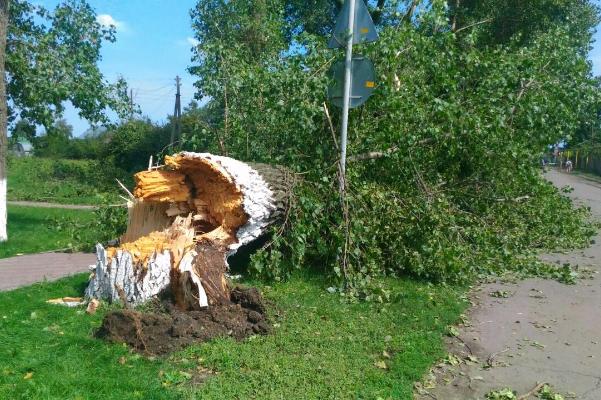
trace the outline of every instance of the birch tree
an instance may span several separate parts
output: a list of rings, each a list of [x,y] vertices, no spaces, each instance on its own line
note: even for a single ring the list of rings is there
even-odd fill
[[[3,79],[0,79],[0,242],[7,240],[7,211],[6,206],[7,184],[6,162],[8,141],[7,138],[7,109],[5,77],[5,53],[8,23],[8,0],[0,0],[0,77]]]

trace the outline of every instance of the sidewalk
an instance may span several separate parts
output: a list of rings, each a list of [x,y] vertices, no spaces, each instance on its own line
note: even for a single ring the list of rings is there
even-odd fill
[[[521,394],[527,393],[540,382],[547,382],[563,395],[570,394],[580,400],[597,400],[601,399],[601,275],[597,273],[590,279],[581,281],[576,285],[564,285],[552,280],[530,279],[516,283],[492,283],[481,286],[472,299],[476,305],[468,312],[470,322],[459,329],[459,339],[448,339],[448,351],[468,360],[455,366],[442,364],[436,368],[438,383],[419,399],[456,400],[482,400],[489,391],[510,388]],[[576,202],[590,207],[594,218],[601,219],[601,184],[581,177],[552,170],[545,177],[559,188],[569,185],[575,190],[569,194]],[[563,253],[542,255],[545,261],[559,265],[566,263],[599,272],[601,268],[601,233],[589,248]],[[502,293],[502,296],[491,296],[490,293]]]
[[[7,205],[20,206],[32,207],[41,208],[59,208],[63,209],[84,210],[93,210],[97,207],[89,205],[76,205],[53,203],[45,202],[23,201],[7,201]]]
[[[0,291],[4,291],[13,289],[24,286],[30,285],[45,279],[50,281],[55,280],[71,275],[88,271],[88,266],[96,263],[96,258],[95,254],[74,253],[43,253],[39,254],[21,256],[4,259],[0,259]]]

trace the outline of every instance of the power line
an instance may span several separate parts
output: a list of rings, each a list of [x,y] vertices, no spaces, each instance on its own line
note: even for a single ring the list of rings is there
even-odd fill
[[[164,99],[152,108],[151,112],[146,114],[147,115],[150,117],[158,113],[159,111],[164,110],[169,100],[168,98]],[[167,114],[168,116],[168,112],[164,114]]]
[[[130,110],[130,120],[133,120],[134,114],[134,100],[133,89],[130,89],[129,104]]]
[[[137,90],[144,93],[154,93],[172,89],[172,84],[168,85],[167,85],[156,88],[148,88],[142,87],[135,89]]]
[[[165,93],[164,95],[136,95],[136,98],[138,98],[146,100],[161,100],[167,98],[171,98],[175,93],[175,91],[173,91],[169,93]]]

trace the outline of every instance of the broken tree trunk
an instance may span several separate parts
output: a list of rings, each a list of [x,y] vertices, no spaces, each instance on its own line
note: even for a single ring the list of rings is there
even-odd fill
[[[177,306],[181,309],[197,309],[229,302],[230,290],[226,275],[228,267],[227,258],[237,252],[239,248],[258,239],[266,233],[269,227],[280,220],[287,209],[294,182],[292,175],[283,168],[260,164],[247,164],[230,158],[206,154],[183,152],[171,157],[166,157],[165,166],[160,169],[150,169],[135,175],[136,187],[129,205],[128,227],[119,248],[105,248],[97,245],[97,260],[86,294],[87,298],[101,298],[133,305],[141,304],[169,289]]]

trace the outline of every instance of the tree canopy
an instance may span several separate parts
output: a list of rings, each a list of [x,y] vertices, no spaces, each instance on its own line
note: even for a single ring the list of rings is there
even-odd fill
[[[115,28],[102,26],[96,20],[96,13],[90,5],[83,0],[66,0],[51,11],[33,2],[22,0],[11,0],[10,5],[10,15],[6,54],[7,89],[11,118],[19,117],[44,126],[48,129],[63,114],[65,102],[70,101],[79,112],[80,116],[92,122],[108,122],[106,112],[110,109],[121,115],[127,115],[127,100],[126,83],[122,80],[112,83],[107,82],[97,66],[101,58],[100,52],[103,42],[115,42]]]

